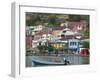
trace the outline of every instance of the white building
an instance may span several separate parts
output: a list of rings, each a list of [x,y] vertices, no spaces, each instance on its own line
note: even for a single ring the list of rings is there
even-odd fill
[[[34,27],[34,31],[40,31],[45,27],[41,25],[36,26]]]

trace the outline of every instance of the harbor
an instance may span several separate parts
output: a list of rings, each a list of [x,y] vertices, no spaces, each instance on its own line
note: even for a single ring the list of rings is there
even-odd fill
[[[86,64],[89,64],[89,56],[80,56],[80,55],[73,55],[73,54],[72,55],[66,55],[64,56],[62,55],[62,56],[58,56],[58,57],[54,56],[51,55],[51,56],[36,56],[34,57],[34,56],[27,56],[26,59],[27,62],[26,62],[26,67],[35,67],[35,66],[49,66],[50,65],[54,66],[54,65],[59,66],[60,65],[61,66],[61,65],[64,66],[66,64],[64,63],[64,58],[66,58],[67,61],[69,61],[69,64],[68,65],[82,65],[83,64],[84,65],[85,64],[86,65]],[[40,61],[41,63],[47,63],[46,65],[45,64],[36,64],[34,62],[32,62],[34,58],[36,62],[37,61],[39,63]],[[51,64],[49,62],[51,62]],[[55,62],[55,64],[53,64]],[[43,62],[42,61],[43,61]],[[67,66],[67,65],[66,66]]]
[[[89,36],[90,38],[89,31],[89,16],[87,15],[78,15],[62,14],[58,14],[40,13],[26,13],[26,26],[25,30],[26,34],[26,44],[25,49],[26,47],[25,57],[25,61],[26,67],[31,67],[48,66],[56,66],[78,65],[91,64],[89,63],[90,53],[90,47]]]

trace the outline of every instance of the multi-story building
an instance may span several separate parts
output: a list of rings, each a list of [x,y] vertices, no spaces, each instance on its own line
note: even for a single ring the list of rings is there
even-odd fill
[[[85,30],[86,30],[87,24],[87,22],[83,20],[79,20],[81,21],[67,21],[64,23],[69,25],[67,27],[73,31],[76,32],[81,32]]]

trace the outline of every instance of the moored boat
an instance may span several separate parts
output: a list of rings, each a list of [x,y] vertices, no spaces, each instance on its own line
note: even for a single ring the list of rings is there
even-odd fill
[[[33,66],[38,65],[67,65],[68,63],[68,61],[63,59],[63,57],[59,57],[49,56],[34,56],[32,60],[32,62]]]

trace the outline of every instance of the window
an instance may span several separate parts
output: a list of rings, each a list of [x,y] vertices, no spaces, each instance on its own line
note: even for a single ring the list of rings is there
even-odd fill
[[[70,45],[76,45],[76,42],[70,42]]]
[[[63,31],[63,33],[66,33],[66,31]]]
[[[65,35],[61,35],[61,37],[65,37]]]

